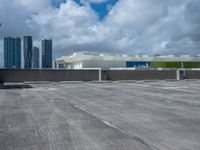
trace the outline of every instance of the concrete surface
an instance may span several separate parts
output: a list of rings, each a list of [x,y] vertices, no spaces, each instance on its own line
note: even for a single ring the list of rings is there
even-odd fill
[[[8,86],[13,88],[1,88],[0,93],[0,149],[3,150],[200,150],[200,144],[200,81],[194,81],[142,81],[104,82],[100,83],[96,82],[67,82],[57,83],[29,84],[29,86],[16,85]]]

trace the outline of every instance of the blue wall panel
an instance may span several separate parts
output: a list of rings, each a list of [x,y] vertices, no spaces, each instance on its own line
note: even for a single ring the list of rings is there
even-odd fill
[[[127,61],[129,62],[126,62],[126,67],[129,68],[149,68],[150,66],[150,62],[145,62],[133,61],[135,62],[131,61]]]

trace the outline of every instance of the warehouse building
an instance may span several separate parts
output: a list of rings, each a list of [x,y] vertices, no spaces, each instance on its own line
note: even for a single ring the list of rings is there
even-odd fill
[[[172,56],[174,55],[164,56],[154,56],[142,55],[144,56],[138,55],[131,56],[125,55],[114,55],[108,54],[88,53],[74,53],[73,55],[69,56],[64,56],[60,58],[57,59],[55,64],[56,68],[69,69],[80,69],[99,68],[103,69],[120,68],[136,68],[140,69],[159,68],[200,68],[200,56],[192,57],[187,55],[183,55],[178,57]]]

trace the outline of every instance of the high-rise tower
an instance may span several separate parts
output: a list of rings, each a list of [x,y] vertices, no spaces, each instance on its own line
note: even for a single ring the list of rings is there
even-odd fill
[[[24,50],[24,68],[26,69],[30,69],[32,66],[32,37],[30,36],[24,36],[24,40],[23,44]]]
[[[21,68],[21,40],[20,38],[6,37],[4,39],[4,67],[7,68]]]
[[[32,58],[32,68],[39,68],[39,57],[40,59],[39,54],[39,48],[37,47],[33,47]]]
[[[42,41],[42,68],[52,68],[52,41],[50,38],[49,40],[45,39],[43,40]]]
[[[19,68],[17,69],[21,68],[21,38],[18,38],[18,36],[15,40],[15,60],[16,68]]]

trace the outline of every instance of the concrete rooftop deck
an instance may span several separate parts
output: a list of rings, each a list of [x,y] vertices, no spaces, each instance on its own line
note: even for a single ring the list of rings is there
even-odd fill
[[[29,84],[29,86],[8,86],[4,89],[0,89],[0,149],[3,150],[200,150],[200,81],[154,81],[154,82],[132,81],[128,82],[107,82],[103,83],[85,82],[69,82],[57,83]]]

